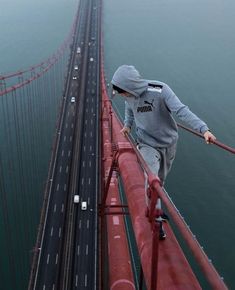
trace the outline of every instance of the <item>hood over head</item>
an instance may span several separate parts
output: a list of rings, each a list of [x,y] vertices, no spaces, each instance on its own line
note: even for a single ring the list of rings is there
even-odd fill
[[[141,78],[140,74],[139,73],[135,68],[134,66],[130,65],[121,65],[116,71],[113,76],[111,83],[116,86],[129,93],[137,97],[139,97],[146,89],[148,85],[148,84],[147,80]]]

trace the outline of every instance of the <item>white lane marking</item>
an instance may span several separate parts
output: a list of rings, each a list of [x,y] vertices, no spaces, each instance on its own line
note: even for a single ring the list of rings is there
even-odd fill
[[[82,186],[84,183],[84,178],[82,178]]]
[[[54,208],[54,212],[56,212],[56,209],[57,207],[55,203]]]
[[[90,186],[91,182],[91,178],[88,179],[88,183]]]
[[[68,123],[66,123],[66,129],[68,127]]]
[[[88,197],[88,201],[87,202],[89,206],[90,203],[90,197]]]
[[[50,254],[48,254],[47,259],[47,264],[49,264]]]
[[[88,113],[88,108],[86,108],[86,113]]]
[[[91,167],[91,161],[89,161],[89,167]]]
[[[64,190],[65,192],[67,188],[67,184],[64,184]]]
[[[85,121],[85,124],[87,124],[87,118]]]
[[[74,123],[72,123],[71,126],[72,129],[74,127]]]
[[[53,284],[52,290],[55,290],[55,284]]]
[[[72,136],[70,136],[70,143],[72,140]]]
[[[92,99],[92,103],[94,101],[93,97]]]
[[[75,281],[76,279],[75,285],[77,288],[78,284],[78,275],[76,273],[76,277]]]
[[[61,236],[61,226],[59,229],[59,239]]]
[[[67,164],[66,169],[66,173],[68,173],[69,167]]]
[[[58,252],[56,255],[56,259],[55,263],[57,266],[58,260]]]
[[[93,108],[91,108],[91,113],[93,113]]]
[[[77,250],[77,255],[80,255],[80,245],[78,245]]]
[[[84,144],[83,149],[84,153],[86,150],[86,146]]]
[[[93,124],[93,120],[91,118],[91,126]]]
[[[67,116],[71,115],[70,114],[69,110]],[[72,95],[72,94],[71,93],[71,95]]]
[[[88,243],[86,246],[86,255],[88,255]]]
[[[94,136],[93,135],[91,131],[90,133],[90,137]]]
[[[62,150],[62,154],[61,154],[63,158],[64,154],[64,150]]]
[[[61,174],[62,168],[62,166],[61,165],[59,171]]]
[[[68,152],[68,157],[70,157],[71,153],[70,149]]]
[[[53,226],[51,229],[51,236],[53,236]]]
[[[81,220],[79,220],[79,229],[81,229]]]
[[[64,136],[64,141],[66,141],[66,136]]]
[[[57,184],[57,192],[59,189],[59,184]]]
[[[63,214],[64,210],[64,204],[62,204],[61,211]]]
[[[92,146],[90,144],[90,151],[92,151]]]
[[[85,287],[87,287],[87,274],[85,274]]]
[[[85,167],[85,161],[84,160],[82,164],[84,164],[81,166]]]
[[[43,290],[47,289],[46,288],[45,283],[43,286]]]
[[[85,131],[84,135],[85,139],[87,137],[87,133]]]
[[[87,220],[87,230],[89,227],[89,220]]]

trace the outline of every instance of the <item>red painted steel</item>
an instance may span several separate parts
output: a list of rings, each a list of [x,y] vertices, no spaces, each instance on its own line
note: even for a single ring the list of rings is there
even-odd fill
[[[146,282],[148,289],[151,289],[151,262],[150,264],[152,253],[152,236],[151,225],[145,215],[146,206],[145,205],[144,179],[142,171],[136,160],[136,155],[128,153],[120,154],[119,161],[120,172],[124,183],[124,186],[128,201],[129,209],[135,234]],[[158,271],[156,268],[156,274],[158,277],[158,289],[201,289],[201,288],[187,261],[170,228],[169,224],[164,224],[164,227],[167,233],[167,239],[163,241],[159,242],[158,261]]]
[[[111,140],[109,103],[104,100],[102,110],[102,122],[103,156],[104,178],[106,183],[104,195],[101,206],[101,218],[106,219],[108,243],[108,261],[103,261],[103,264],[108,262],[109,266],[109,289],[116,290],[131,290],[135,289],[134,279],[133,276],[129,251],[126,235],[123,215],[116,214],[112,214],[116,204],[120,212],[120,203],[117,172],[112,168],[114,159],[116,156],[113,152],[113,148]],[[107,210],[106,204],[111,206],[107,215],[105,213]],[[104,225],[104,220],[102,220],[102,224]],[[104,228],[101,233],[104,234]]]
[[[109,282],[110,286],[109,289],[116,290],[131,290],[135,289],[134,281],[131,266],[131,262],[128,245],[126,237],[124,220],[122,215],[115,215],[106,216],[107,223],[108,239],[108,245],[109,267]],[[107,204],[120,204],[120,200],[118,195],[118,181],[115,175],[113,177],[110,184],[109,191],[107,199]]]

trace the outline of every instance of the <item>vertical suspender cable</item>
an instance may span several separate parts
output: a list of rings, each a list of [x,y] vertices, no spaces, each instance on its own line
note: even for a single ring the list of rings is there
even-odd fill
[[[24,209],[24,205],[26,204],[25,185],[26,181],[25,174],[23,166],[23,161],[22,150],[23,152],[21,134],[22,134],[20,126],[21,118],[19,114],[18,104],[17,99],[17,94],[14,90],[12,93],[13,99],[12,97],[13,103],[13,116],[16,141],[17,166],[17,177],[18,181],[17,182],[18,188],[15,196],[17,197],[16,202],[17,200],[16,204],[19,210],[19,217],[20,223],[18,223],[18,227],[21,232],[20,235],[21,248],[24,252],[25,246],[29,244],[29,234],[28,225],[26,228],[21,221],[22,220],[26,220],[28,219],[27,214],[27,209]],[[21,262],[24,270],[27,268],[26,264],[25,259],[22,259]]]
[[[22,141],[21,142],[22,146],[21,150],[22,156],[22,164],[24,175],[25,180],[24,181],[24,202],[21,206],[24,204],[24,210],[27,216],[27,220],[30,226],[28,231],[28,239],[29,245],[32,239],[30,234],[29,233],[30,229],[33,229],[33,220],[29,212],[30,209],[33,208],[32,197],[33,188],[32,183],[32,178],[33,172],[31,160],[31,153],[29,145],[28,146],[29,141],[29,137],[28,130],[29,132],[27,117],[26,108],[25,103],[27,99],[27,95],[23,86],[18,92],[17,100],[19,104],[19,114],[21,121],[20,132]]]
[[[6,189],[5,178],[6,174],[12,172],[11,169],[9,157],[9,154],[6,154],[4,149],[0,148],[0,197],[1,211],[0,216],[2,216],[2,223],[3,227],[1,227],[0,231],[4,237],[2,249],[6,251],[7,263],[5,264],[5,268],[1,267],[3,272],[3,277],[8,273],[12,273],[12,278],[9,282],[9,286],[13,289],[17,286],[15,285],[16,277],[16,266],[14,258],[14,255],[12,251],[13,243],[13,239],[11,233],[11,224],[9,216],[10,216],[9,205],[9,196]],[[2,103],[1,101],[0,108],[3,110],[1,115],[2,119],[0,126],[2,126],[0,133],[1,144],[5,144],[6,148],[10,148],[9,136],[8,131],[8,127],[6,121],[7,120],[6,115],[6,106],[5,104],[7,96],[1,96]],[[2,156],[4,153],[4,162]],[[4,278],[0,279],[4,281]]]

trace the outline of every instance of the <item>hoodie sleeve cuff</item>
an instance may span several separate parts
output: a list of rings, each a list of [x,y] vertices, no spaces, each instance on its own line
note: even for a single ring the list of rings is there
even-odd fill
[[[200,132],[203,134],[207,131],[209,131],[209,128],[205,125],[200,128]]]
[[[132,124],[129,122],[124,122],[124,126],[130,128],[132,127]]]

